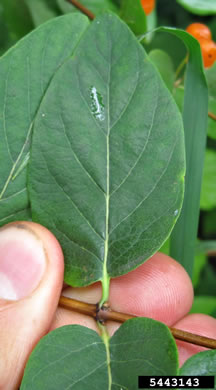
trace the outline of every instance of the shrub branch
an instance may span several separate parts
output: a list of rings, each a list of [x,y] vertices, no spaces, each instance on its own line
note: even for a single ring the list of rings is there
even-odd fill
[[[89,18],[91,20],[93,20],[95,17],[95,15],[88,9],[82,5],[79,1],[75,0],[65,0],[68,2],[72,4],[73,5]]]
[[[100,308],[98,304],[91,304],[83,302],[73,299],[67,297],[61,296],[59,301],[59,305],[64,308],[86,315],[93,317],[97,321],[101,323],[105,323],[107,321],[113,321],[123,323],[129,319],[136,318],[139,316],[113,311],[112,311],[108,304],[105,304]],[[170,330],[175,339],[190,343],[211,349],[216,349],[216,339],[213,339],[195,334],[185,331],[171,327],[169,327]]]

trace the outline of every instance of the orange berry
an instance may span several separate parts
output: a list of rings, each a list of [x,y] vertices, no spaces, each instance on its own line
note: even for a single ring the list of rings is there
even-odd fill
[[[154,10],[155,6],[155,0],[141,0],[141,4],[144,10],[146,15],[148,15]]]
[[[209,28],[204,24],[198,23],[191,23],[186,29],[187,32],[189,33],[199,41],[201,39],[211,40],[212,38],[211,32]]]
[[[211,40],[201,39],[199,41],[201,49],[203,59],[204,67],[206,67],[207,68],[212,66],[216,60],[216,46],[215,42]]]

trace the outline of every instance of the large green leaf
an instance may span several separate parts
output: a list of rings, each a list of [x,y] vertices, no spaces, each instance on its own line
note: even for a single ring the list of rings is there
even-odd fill
[[[213,350],[209,351],[204,351],[197,354],[193,356],[186,361],[182,367],[180,371],[180,375],[189,376],[208,376],[212,375],[215,376],[215,387],[214,387],[216,390],[216,350]]]
[[[73,389],[80,390],[87,389],[102,390],[119,390],[120,388],[133,390],[137,389],[138,375],[176,375],[178,371],[178,360],[176,344],[168,328],[163,324],[148,318],[136,318],[128,321],[120,327],[110,340],[104,333],[102,338],[95,332],[87,328],[77,325],[72,325],[59,328],[50,333],[41,340],[31,355],[26,367],[22,383],[21,390],[60,390]]]
[[[38,110],[45,92],[52,78],[56,71],[65,59],[69,57],[88,24],[87,18],[81,15],[71,16],[73,15],[60,18],[46,24],[33,32],[21,41],[0,59],[0,225],[12,220],[25,219],[29,219],[30,215],[28,209],[29,205],[29,201],[26,188],[26,175],[32,129],[35,116]]]
[[[73,58],[67,61],[57,73],[49,88],[38,113],[35,125],[29,174],[30,194],[34,220],[48,227],[59,239],[64,251],[66,266],[65,280],[71,285],[82,286],[102,279],[104,289],[110,278],[130,271],[146,260],[159,248],[172,229],[181,208],[183,194],[184,158],[183,127],[180,114],[171,96],[141,46],[127,26],[116,15],[104,14],[96,19],[90,26],[78,47]]]
[[[147,20],[146,15],[142,6],[140,0],[122,0],[121,5],[121,17],[128,25],[134,33],[134,34],[139,35],[144,34],[147,30]]]
[[[188,11],[198,15],[205,15],[216,14],[216,4],[215,0],[177,0],[177,2],[183,6]]]
[[[203,178],[201,197],[201,208],[205,210],[208,210],[213,208],[216,207],[216,152],[215,150],[207,149],[206,151]]]

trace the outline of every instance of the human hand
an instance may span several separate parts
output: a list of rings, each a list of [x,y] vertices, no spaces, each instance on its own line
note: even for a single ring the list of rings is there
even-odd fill
[[[18,222],[7,225],[0,230],[0,350],[3,351],[0,356],[0,390],[17,390],[22,379],[24,367],[32,350],[39,340],[49,331],[67,324],[80,324],[97,330],[96,322],[92,318],[58,307],[59,298],[62,291],[65,296],[93,303],[99,302],[101,295],[100,282],[85,288],[73,288],[63,285],[63,271],[64,267],[62,250],[54,236],[45,228],[40,225],[30,222]],[[189,277],[185,271],[177,262],[161,253],[157,253],[143,265],[128,274],[112,280],[110,291],[110,306],[114,310],[153,318],[171,326],[209,337],[214,337],[216,330],[216,320],[208,316],[199,314],[187,315],[193,301],[193,290]],[[181,364],[193,354],[204,349],[184,342],[177,342],[179,349]],[[107,324],[109,332],[113,333],[119,325],[111,322]]]

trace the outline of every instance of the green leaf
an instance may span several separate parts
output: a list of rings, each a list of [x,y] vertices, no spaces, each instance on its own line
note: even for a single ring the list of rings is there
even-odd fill
[[[184,101],[184,87],[182,86],[180,86],[176,88],[173,91],[173,95],[177,104],[181,113],[183,111]]]
[[[185,192],[184,201],[180,217],[171,235],[171,248],[170,255],[181,263],[191,277],[193,272],[193,266],[198,226],[200,206],[200,197],[207,133],[208,101],[208,90],[204,72],[199,42],[185,31],[178,29],[164,27],[160,27],[154,31],[172,34],[182,40],[189,52],[189,58],[186,71],[185,89],[184,98],[183,118],[185,134],[186,154],[186,169]],[[195,112],[195,116],[190,114]],[[144,40],[142,36],[140,40]]]
[[[118,10],[118,9],[114,3],[110,0],[93,0],[95,1],[89,0],[81,0],[81,4],[89,10],[96,15],[104,11],[109,10],[115,12],[119,11]],[[63,13],[78,12],[80,12],[76,7],[69,3],[65,0],[57,0],[57,3],[59,7]]]
[[[49,88],[38,113],[34,131],[29,178],[29,188],[34,220],[48,227],[57,237],[62,245],[65,257],[65,279],[67,283],[76,286],[83,286],[99,280],[103,281],[104,295],[108,292],[108,279],[126,273],[135,268],[151,256],[158,249],[169,234],[175,222],[182,204],[184,167],[184,148],[181,116],[171,96],[141,46],[126,25],[116,15],[104,14],[96,19],[90,26],[78,47],[73,58],[67,61],[57,73]]]
[[[168,89],[172,92],[174,84],[175,76],[174,67],[172,61],[170,57],[167,53],[163,51],[158,49],[153,49],[149,54],[150,59],[157,68],[160,74]]]
[[[183,119],[185,132],[186,154],[186,169],[185,192],[183,207],[181,214],[171,236],[171,256],[180,262],[192,277],[194,255],[196,242],[199,217],[201,185],[206,142],[208,103],[208,91],[205,76],[203,69],[200,47],[198,41],[189,34],[182,30],[167,28],[159,28],[158,31],[170,32],[182,40],[189,51],[189,59],[187,69],[185,84]],[[195,112],[195,116],[190,114]]]
[[[177,2],[181,5],[188,11],[197,15],[207,15],[216,14],[216,4],[215,0],[177,0]]]
[[[125,21],[134,33],[135,35],[139,35],[144,34],[147,30],[147,20],[146,15],[142,6],[140,0],[123,0],[121,3],[121,10],[120,14],[121,18]]]
[[[87,18],[80,15],[63,17],[49,23],[39,28],[22,40],[6,54],[0,59],[0,226],[12,220],[23,219],[29,219],[29,201],[26,186],[26,175],[32,129],[35,117],[41,103],[44,94],[57,68],[69,57],[88,24]]]
[[[183,41],[173,34],[170,33],[170,30],[164,31],[165,30],[160,31],[160,29],[161,28],[153,30],[150,34],[150,32],[144,35],[142,42],[146,48],[148,52],[152,50],[157,49],[162,50],[168,54],[171,59],[171,60],[174,65],[174,69],[176,70],[179,66],[179,65],[185,57],[187,53],[187,51]],[[146,41],[149,35],[152,36],[152,40],[150,41],[148,45],[146,45]]]
[[[209,93],[209,109],[208,107],[209,112],[215,115],[216,117],[216,62],[212,67],[208,68],[205,73],[206,75],[208,85]],[[208,136],[214,139],[216,139],[216,121],[209,117],[208,120]]]
[[[200,313],[204,314],[211,315],[211,316],[216,313],[216,300],[215,296],[195,296],[194,300],[190,313]]]
[[[48,20],[53,18],[59,15],[60,13],[57,6],[55,1],[53,0],[25,0],[26,4],[28,7],[33,20],[35,26],[37,26],[47,21]]]
[[[21,386],[21,390],[39,390],[43,389],[50,390],[65,390],[71,388],[78,390],[89,389],[102,390],[137,389],[138,375],[176,375],[178,368],[178,360],[176,344],[168,328],[163,324],[148,318],[136,318],[128,321],[121,326],[110,340],[106,334],[101,337],[95,332],[87,328],[77,325],[72,325],[59,328],[50,333],[41,340],[31,355],[26,367],[23,379]]]
[[[216,152],[215,150],[207,149],[206,151],[204,167],[203,178],[201,197],[201,204],[200,202],[201,209],[208,210],[212,209],[212,208],[216,207]]]
[[[180,375],[189,376],[208,376],[212,375],[215,376],[215,387],[214,387],[216,390],[216,350],[207,351],[204,351],[197,354],[193,356],[186,361],[182,367],[180,371]]]
[[[213,139],[216,140],[216,120],[209,117],[208,120],[208,136]],[[216,97],[215,100],[212,100],[210,96],[209,98],[209,113],[211,113],[215,115],[216,117]]]

